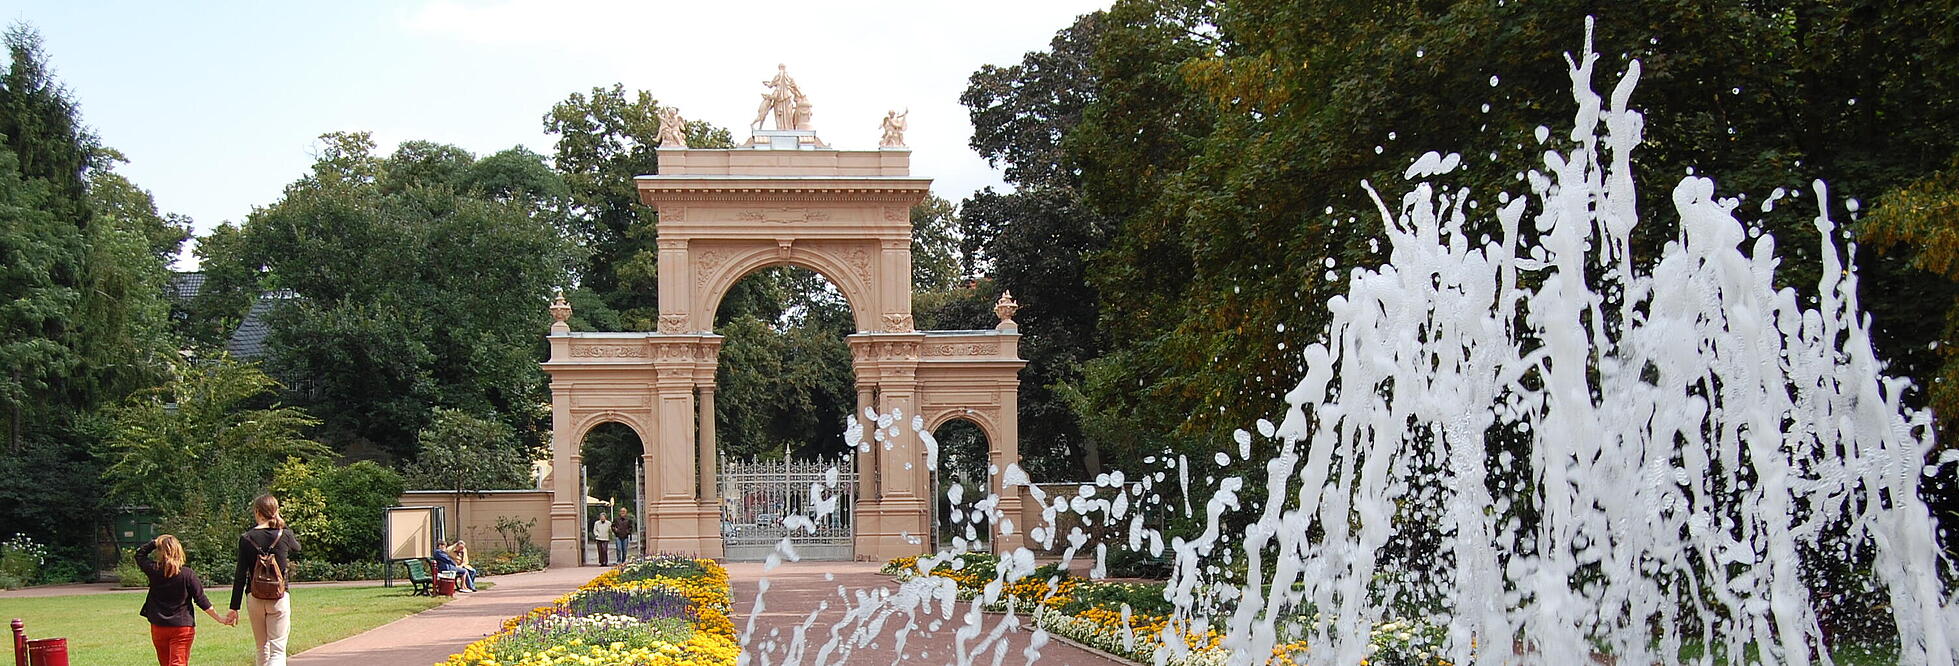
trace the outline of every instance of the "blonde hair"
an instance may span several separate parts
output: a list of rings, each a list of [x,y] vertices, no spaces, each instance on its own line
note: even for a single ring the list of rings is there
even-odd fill
[[[179,540],[172,535],[166,534],[158,537],[156,541],[156,553],[159,559],[163,576],[167,578],[176,576],[181,570],[186,560],[186,554]]]
[[[253,504],[253,510],[256,518],[271,528],[285,528],[286,524],[279,514],[280,507],[278,499],[272,495],[268,494],[257,497]]]

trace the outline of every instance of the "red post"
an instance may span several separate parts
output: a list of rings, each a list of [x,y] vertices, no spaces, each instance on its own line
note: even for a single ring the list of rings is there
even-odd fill
[[[20,618],[16,618],[11,621],[16,666],[28,666],[27,660],[26,639],[24,632],[24,623]]]

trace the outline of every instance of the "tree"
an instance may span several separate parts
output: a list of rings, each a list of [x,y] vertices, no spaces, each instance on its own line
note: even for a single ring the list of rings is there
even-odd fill
[[[630,97],[622,85],[616,83],[609,88],[594,87],[589,94],[573,93],[553,107],[543,120],[546,133],[556,135],[554,166],[567,182],[574,214],[568,222],[573,237],[590,251],[590,260],[579,273],[579,284],[601,298],[609,311],[618,312],[625,326],[639,330],[655,330],[657,319],[657,276],[656,213],[639,203],[634,177],[658,173],[657,151],[660,107],[649,91],[638,91]],[[698,148],[733,147],[729,132],[701,121],[690,121],[686,127],[687,145]]]
[[[567,206],[564,182],[533,153],[514,148],[480,160],[455,147],[410,140],[390,156],[377,156],[368,134],[324,135],[325,146],[311,173],[288,187],[281,201],[255,212],[240,228],[215,231],[211,236],[207,293],[197,304],[205,317],[232,321],[263,292],[289,295],[270,316],[271,368],[311,389],[299,396],[321,418],[337,447],[372,445],[385,455],[409,458],[417,432],[428,424],[432,407],[452,407],[496,416],[530,442],[543,442],[541,349],[536,342],[548,323],[546,304],[555,288],[568,282],[577,250],[562,234]]]
[[[7,406],[7,445],[10,453],[21,454],[30,422],[46,420],[29,412],[31,397],[57,394],[57,380],[66,378],[77,362],[72,337],[75,314],[82,296],[86,229],[90,218],[86,192],[86,173],[92,166],[96,139],[80,127],[76,104],[50,74],[38,33],[20,24],[8,29],[4,39],[11,65],[0,79],[0,188],[4,217],[5,284],[0,284],[5,343],[0,343],[0,398]]]
[[[1106,16],[1098,12],[1084,15],[1055,35],[1048,50],[1027,53],[1016,66],[986,66],[973,74],[961,99],[975,128],[970,146],[1000,169],[1017,190],[1005,194],[989,188],[973,194],[960,205],[961,248],[971,264],[987,263],[994,286],[1014,294],[1023,307],[1015,317],[1022,335],[1021,354],[1030,362],[1023,376],[1019,413],[1022,464],[1039,480],[1081,479],[1101,471],[1101,436],[1085,433],[1064,389],[1081,381],[1082,364],[1101,355],[1105,345],[1098,323],[1100,295],[1089,281],[1089,260],[1107,247],[1109,220],[1088,207],[1082,194],[1083,171],[1065,145],[1091,103],[1100,98],[1102,85],[1091,64]],[[979,297],[988,315],[996,293]]]
[[[716,314],[716,331],[725,336],[717,372],[717,435],[722,451],[731,456],[774,458],[786,451],[795,458],[828,458],[844,453],[842,420],[856,405],[850,353],[843,338],[857,330],[848,304],[829,282],[815,272],[795,267],[778,267],[754,272],[733,286]]]
[[[418,434],[419,456],[405,471],[408,488],[443,490],[453,493],[455,512],[452,516],[453,535],[461,537],[460,506],[462,494],[495,489],[526,488],[531,486],[529,461],[514,444],[513,433],[509,427],[493,418],[471,414],[460,409],[435,409],[429,425]]]
[[[1953,52],[1951,31],[1933,27],[1938,11],[1926,8],[1880,13],[1855,3],[1503,3],[1460,2],[1381,6],[1302,0],[1219,3],[1165,0],[1118,3],[1106,17],[1088,55],[1096,93],[1065,133],[1004,132],[1013,150],[1062,152],[1050,162],[1079,173],[1084,201],[1111,222],[1109,249],[1095,253],[1088,281],[1101,295],[1099,322],[1112,348],[1086,371],[1078,412],[1134,432],[1120,437],[1150,448],[1212,442],[1270,412],[1295,376],[1297,346],[1279,347],[1325,325],[1324,300],[1341,289],[1344,268],[1381,260],[1373,240],[1378,218],[1358,183],[1373,182],[1391,196],[1407,165],[1425,150],[1458,151],[1468,159],[1447,179],[1488,205],[1542,159],[1536,130],[1569,115],[1564,54],[1576,47],[1586,16],[1597,16],[1601,74],[1614,75],[1635,57],[1644,63],[1635,104],[1645,113],[1647,142],[1634,157],[1635,170],[1649,174],[1714,173],[1724,191],[1758,199],[1778,187],[1827,178],[1838,195],[1869,199],[1941,164],[1953,153],[1954,135],[1941,129],[1954,114],[1954,67],[1913,65],[1902,60]],[[1881,351],[1924,386],[1944,307],[1941,283],[1893,262],[1864,262],[1863,296],[1877,323]],[[1806,294],[1817,281],[1815,205],[1786,205],[1748,215],[1777,237],[1785,283]],[[1667,224],[1641,226],[1634,254],[1648,258],[1674,234]],[[1668,187],[1643,192],[1642,211],[1669,210]]]
[[[183,512],[201,490],[208,490],[226,500],[248,500],[264,487],[275,465],[290,457],[307,458],[328,454],[328,450],[302,436],[304,431],[317,423],[301,409],[283,406],[252,407],[274,393],[278,384],[255,366],[222,357],[212,362],[177,364],[175,378],[158,387],[140,392],[103,413],[101,425],[106,432],[110,464],[103,475],[112,497],[119,502],[148,505],[165,515]],[[210,469],[249,470],[243,474],[227,473],[218,478]]]
[[[1107,223],[1080,200],[1078,191],[1066,186],[1031,185],[1009,195],[983,189],[964,202],[962,223],[988,239],[984,251],[992,262],[994,287],[1013,293],[1022,307],[1015,317],[1021,336],[1021,355],[1030,362],[1022,374],[1019,408],[1021,431],[1023,466],[1042,480],[1088,478],[1101,471],[1101,434],[1085,434],[1063,388],[1080,382],[1083,365],[1102,354],[1104,347],[1098,321],[1100,294],[1088,281],[1089,259],[1107,245]],[[980,322],[992,319],[991,306],[998,291],[979,296],[984,315]]]
[[[957,211],[951,202],[929,193],[925,199],[911,208],[912,238],[912,289],[915,293],[923,291],[940,291],[952,288],[962,276],[968,274],[973,262],[961,253]]]
[[[192,552],[223,554],[235,551],[238,526],[248,523],[251,499],[266,491],[278,464],[288,459],[315,459],[331,453],[323,446],[304,437],[303,432],[318,423],[298,408],[262,404],[276,392],[277,384],[254,365],[223,358],[208,362],[175,364],[173,378],[159,387],[142,391],[105,410],[95,425],[107,447],[103,457],[109,464],[102,474],[111,502],[149,506]]]
[[[121,158],[83,128],[76,102],[53,77],[37,32],[19,24],[7,31],[8,68],[0,78],[0,449],[0,519],[37,538],[55,543],[64,557],[84,552],[100,522],[102,495],[98,490],[100,432],[89,426],[95,412],[163,379],[178,347],[165,331],[168,311],[162,290],[186,220],[158,214],[148,195],[110,169]]]
[[[1927,175],[1888,192],[1879,200],[1871,215],[1859,225],[1860,236],[1878,251],[1899,255],[1913,268],[1938,276],[1951,283],[1959,283],[1959,154],[1955,154],[1953,161],[1944,169]],[[1959,415],[1959,345],[1946,344],[1938,350],[1942,362],[1929,389],[1929,403],[1937,414]],[[1959,301],[1946,304],[1946,315],[1940,340],[1948,342],[1959,340]],[[1952,442],[1959,433],[1959,419],[1948,418],[1939,421],[1941,441]]]

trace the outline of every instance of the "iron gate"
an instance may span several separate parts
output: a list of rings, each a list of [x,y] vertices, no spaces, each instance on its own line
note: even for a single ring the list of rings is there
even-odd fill
[[[851,561],[854,557],[853,517],[857,477],[850,460],[820,461],[742,461],[723,458],[719,467],[718,482],[722,507],[722,527],[725,557],[732,561],[764,560],[785,536],[790,539],[800,559]],[[794,516],[801,516],[815,525],[813,534],[807,527],[795,526]]]

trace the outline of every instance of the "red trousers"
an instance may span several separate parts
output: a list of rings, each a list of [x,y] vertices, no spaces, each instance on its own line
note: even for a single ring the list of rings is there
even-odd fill
[[[152,639],[157,655],[159,666],[188,666],[191,649],[196,627],[191,626],[177,627],[151,626]]]

